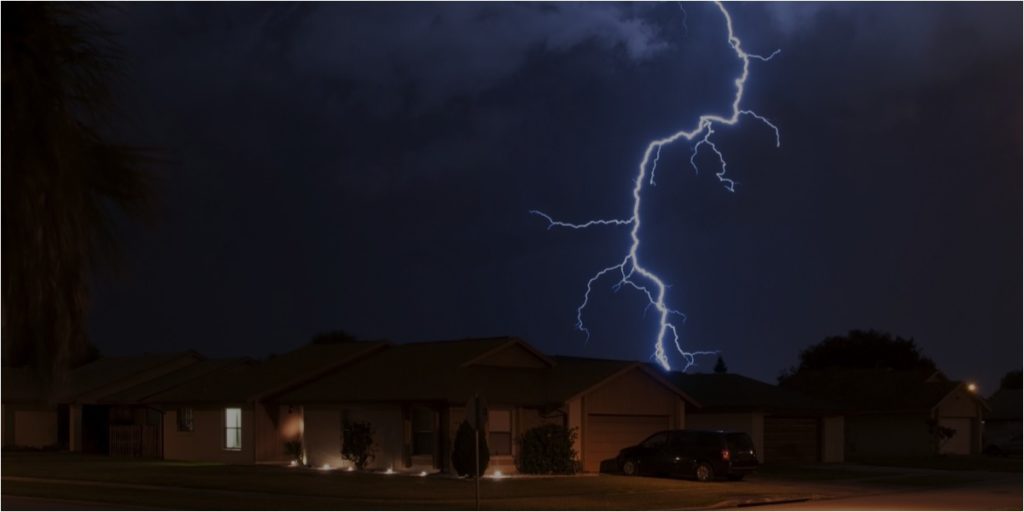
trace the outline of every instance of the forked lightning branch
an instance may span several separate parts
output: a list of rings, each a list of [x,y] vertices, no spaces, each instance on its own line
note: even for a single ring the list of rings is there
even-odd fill
[[[562,221],[536,209],[529,212],[548,221],[548,228],[584,229],[599,226],[629,226],[630,243],[622,260],[595,273],[587,282],[582,303],[578,306],[576,328],[590,337],[590,332],[583,320],[584,311],[587,307],[595,284],[607,276],[615,277],[614,290],[626,285],[641,293],[648,301],[648,305],[657,311],[658,329],[654,345],[653,358],[666,370],[672,369],[666,349],[666,341],[671,342],[673,348],[682,358],[684,364],[681,370],[685,371],[693,365],[697,356],[713,354],[717,351],[689,351],[682,348],[676,323],[685,321],[684,315],[666,304],[666,283],[651,269],[644,266],[640,260],[641,236],[641,200],[646,187],[655,185],[655,173],[662,148],[680,140],[686,140],[692,144],[691,165],[695,171],[699,171],[696,158],[701,150],[709,151],[717,157],[720,169],[714,174],[727,191],[734,192],[736,183],[726,175],[727,164],[723,154],[713,140],[716,125],[735,125],[744,117],[754,118],[774,132],[776,147],[781,144],[779,130],[771,121],[751,110],[743,108],[744,91],[752,60],[768,61],[778,54],[779,49],[767,56],[748,53],[742,47],[741,40],[735,35],[731,15],[721,2],[715,2],[725,21],[729,44],[742,64],[742,73],[734,80],[735,92],[728,115],[710,113],[701,115],[692,129],[679,131],[665,137],[651,141],[647,146],[639,163],[632,190],[632,214],[625,218],[601,218],[575,222]]]

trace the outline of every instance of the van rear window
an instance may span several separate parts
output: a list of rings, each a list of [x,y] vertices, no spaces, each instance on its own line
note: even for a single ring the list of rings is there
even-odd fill
[[[726,443],[728,448],[732,451],[747,451],[753,449],[753,445],[749,435],[742,433],[731,433],[726,436]]]

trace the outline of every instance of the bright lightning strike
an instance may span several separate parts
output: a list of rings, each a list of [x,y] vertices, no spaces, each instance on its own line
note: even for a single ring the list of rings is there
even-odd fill
[[[715,2],[726,22],[729,44],[742,63],[742,73],[734,80],[735,92],[729,116],[714,114],[701,115],[693,129],[680,131],[649,143],[640,162],[632,193],[633,197],[632,215],[622,219],[593,219],[578,224],[557,220],[545,213],[533,209],[530,213],[544,218],[548,223],[548,229],[555,228],[583,229],[599,226],[630,226],[630,246],[622,261],[600,270],[587,281],[583,300],[577,309],[577,329],[585,333],[589,339],[590,333],[583,321],[583,312],[589,303],[591,292],[595,283],[609,274],[616,276],[618,280],[613,288],[617,290],[625,284],[642,293],[648,300],[648,308],[653,306],[658,314],[659,328],[654,347],[653,357],[666,370],[671,369],[665,346],[667,337],[685,362],[684,372],[694,364],[697,356],[715,354],[715,351],[685,351],[680,343],[678,330],[672,317],[686,318],[681,313],[667,306],[665,300],[667,284],[652,271],[642,265],[639,257],[641,218],[641,199],[645,184],[655,186],[655,172],[662,148],[681,139],[693,142],[690,163],[695,171],[699,171],[696,158],[701,148],[705,148],[718,157],[720,168],[715,177],[730,193],[735,191],[736,182],[726,176],[727,161],[712,139],[715,125],[736,125],[743,116],[752,117],[774,131],[776,147],[781,145],[779,129],[771,121],[751,110],[741,108],[751,60],[769,61],[781,51],[777,49],[767,57],[746,52],[742,48],[740,39],[734,34],[732,18],[722,2]]]

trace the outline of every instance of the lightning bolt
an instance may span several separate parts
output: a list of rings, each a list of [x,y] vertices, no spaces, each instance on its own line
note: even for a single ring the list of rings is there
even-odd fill
[[[639,255],[641,243],[641,200],[645,185],[656,186],[655,175],[662,148],[680,140],[692,142],[690,163],[695,172],[700,172],[695,159],[704,147],[718,158],[720,169],[715,175],[724,188],[734,193],[737,182],[726,176],[727,164],[724,156],[713,140],[716,125],[734,126],[744,117],[752,117],[774,132],[776,148],[781,145],[779,129],[769,120],[753,111],[741,107],[751,60],[767,62],[781,51],[777,50],[766,56],[749,53],[743,50],[741,40],[735,35],[731,15],[721,2],[715,2],[725,20],[729,44],[742,64],[742,73],[734,80],[735,92],[728,117],[718,114],[702,114],[693,129],[680,131],[648,143],[640,162],[632,191],[633,201],[632,215],[626,218],[596,219],[575,223],[558,220],[541,211],[531,209],[530,214],[539,216],[547,221],[549,228],[585,229],[600,226],[629,226],[631,243],[622,260],[595,273],[587,282],[582,303],[578,307],[576,328],[590,337],[590,332],[583,322],[583,313],[589,303],[591,293],[596,282],[611,274],[618,279],[612,288],[617,291],[625,284],[641,293],[648,301],[645,311],[652,307],[657,311],[659,326],[652,357],[666,370],[671,369],[666,349],[666,338],[685,363],[684,372],[692,366],[698,356],[716,354],[718,351],[686,351],[680,343],[678,328],[672,321],[677,317],[685,322],[685,315],[665,305],[667,284],[651,270],[642,265]]]

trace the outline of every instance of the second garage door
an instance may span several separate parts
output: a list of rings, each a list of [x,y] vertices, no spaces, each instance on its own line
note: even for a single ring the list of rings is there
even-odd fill
[[[819,461],[819,422],[817,418],[811,417],[764,417],[764,459],[766,463],[813,463]]]
[[[669,429],[671,425],[669,416],[613,415],[606,415],[590,414],[584,432],[584,470],[590,472],[599,471],[601,461],[615,457],[622,448],[637,444],[655,432]]]

